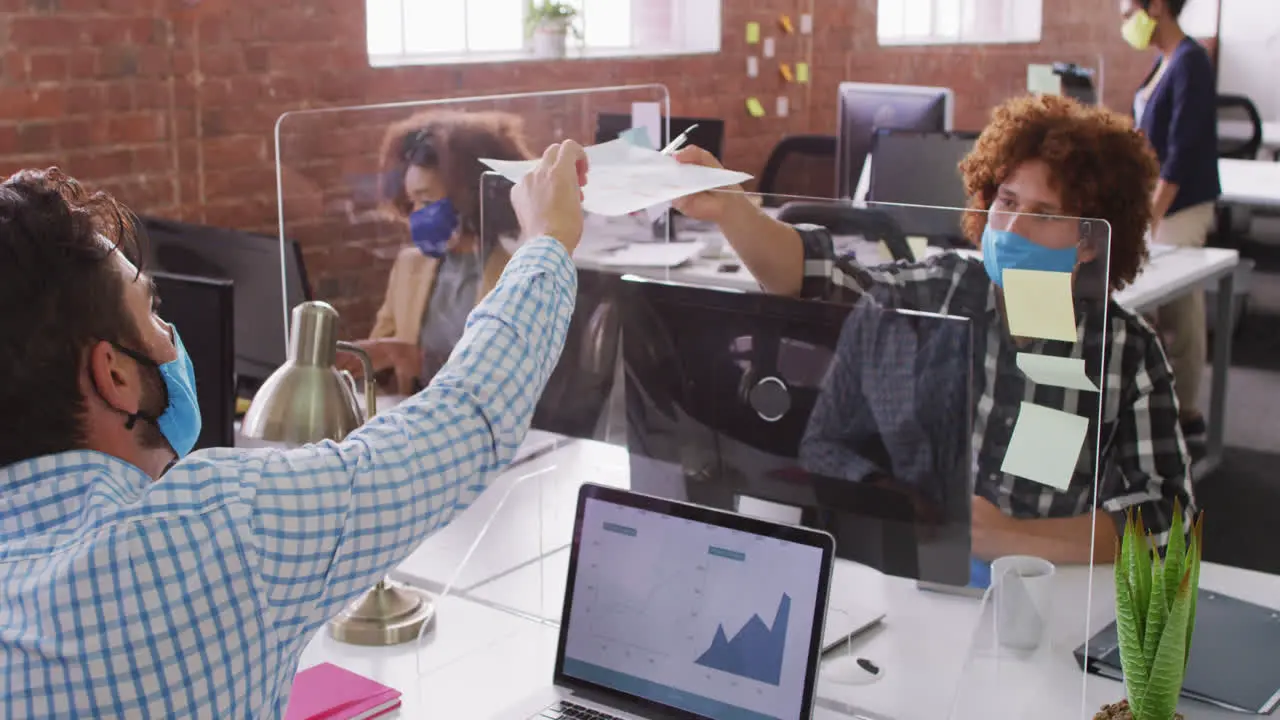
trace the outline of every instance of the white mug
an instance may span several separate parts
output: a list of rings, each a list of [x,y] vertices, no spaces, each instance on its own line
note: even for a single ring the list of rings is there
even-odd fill
[[[1052,604],[1052,590],[1055,566],[1049,561],[1034,556],[1005,556],[994,561],[991,568],[992,589],[994,597],[997,640],[1003,646],[1018,650],[1034,650],[1040,646],[1047,628]]]

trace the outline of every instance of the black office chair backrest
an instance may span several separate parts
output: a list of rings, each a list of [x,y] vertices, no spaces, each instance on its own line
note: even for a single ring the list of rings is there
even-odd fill
[[[1246,123],[1251,127],[1251,133],[1247,140],[1234,137],[1225,137],[1219,131],[1218,152],[1220,158],[1244,159],[1255,160],[1262,146],[1263,136],[1263,125],[1259,112],[1254,104],[1248,97],[1236,95],[1217,95],[1217,119],[1219,123],[1225,122]]]
[[[801,202],[797,201],[784,204],[777,215],[778,220],[790,224],[814,224],[827,228],[833,235],[857,235],[870,242],[883,242],[894,260],[913,262],[923,259],[915,257],[899,224],[889,215],[879,210],[854,207],[845,203]]]
[[[758,189],[764,196],[765,206],[776,207],[783,204],[784,200],[776,195],[783,194],[823,197],[835,197],[833,178],[835,174],[836,150],[836,137],[828,135],[807,135],[785,136],[773,149],[759,180]]]

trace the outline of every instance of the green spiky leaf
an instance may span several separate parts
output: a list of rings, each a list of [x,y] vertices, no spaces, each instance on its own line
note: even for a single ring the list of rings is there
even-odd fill
[[[1127,515],[1125,534],[1123,541],[1125,547],[1127,571],[1133,590],[1135,608],[1139,609],[1138,616],[1139,635],[1145,642],[1146,630],[1146,610],[1149,606],[1152,580],[1151,565],[1151,555],[1144,537],[1141,522],[1141,509]]]
[[[1191,588],[1191,574],[1189,570],[1182,578],[1174,594],[1164,631],[1160,636],[1148,677],[1145,692],[1140,703],[1141,714],[1134,712],[1134,720],[1168,720],[1174,716],[1184,677],[1187,651],[1187,629],[1192,603],[1195,593]]]
[[[1164,571],[1164,564],[1155,550],[1154,541],[1148,534],[1148,541],[1151,545],[1151,594],[1146,612],[1145,629],[1143,640],[1143,664],[1138,670],[1149,677],[1151,668],[1163,637],[1168,618],[1170,598],[1166,594],[1165,585],[1163,581]]]
[[[1165,571],[1162,579],[1165,585],[1165,595],[1166,599],[1172,599],[1183,577],[1185,569],[1186,543],[1184,535],[1183,514],[1180,501],[1175,499],[1173,509],[1172,521],[1167,536],[1165,555]]]
[[[1184,674],[1186,665],[1189,661],[1196,618],[1196,612],[1203,547],[1203,537],[1202,514],[1197,514],[1193,522],[1191,537],[1187,559],[1188,569],[1190,576],[1190,605],[1186,630],[1186,656],[1184,660]]]
[[[1132,584],[1125,571],[1126,563],[1118,561],[1115,566],[1117,631],[1122,668],[1140,668],[1143,664],[1143,645],[1139,626],[1142,613],[1134,601]],[[1136,713],[1141,698],[1145,696],[1147,677],[1146,673],[1126,670],[1123,675],[1127,695],[1130,699],[1131,711]],[[1123,559],[1123,549],[1119,553]]]

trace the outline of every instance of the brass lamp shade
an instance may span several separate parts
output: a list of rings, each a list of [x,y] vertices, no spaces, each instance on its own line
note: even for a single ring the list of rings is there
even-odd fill
[[[376,398],[372,364],[366,352],[350,343],[336,341],[337,311],[327,303],[312,300],[293,308],[287,362],[270,376],[255,395],[241,426],[241,433],[249,438],[288,445],[302,445],[328,439],[342,440],[365,420],[357,400],[355,382],[350,374],[333,367],[338,350],[358,354],[364,367],[367,418],[376,414]],[[393,645],[416,639],[424,627],[431,628],[435,615],[434,604],[426,593],[411,587],[383,580],[329,623],[330,634],[339,641],[362,645]]]

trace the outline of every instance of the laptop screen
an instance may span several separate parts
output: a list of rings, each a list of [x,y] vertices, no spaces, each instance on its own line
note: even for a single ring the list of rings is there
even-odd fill
[[[819,592],[824,588],[822,548],[589,497],[582,508],[575,571],[571,577],[569,610],[563,632],[562,675],[621,693],[719,720],[800,717],[805,706],[806,680],[814,645]]]

